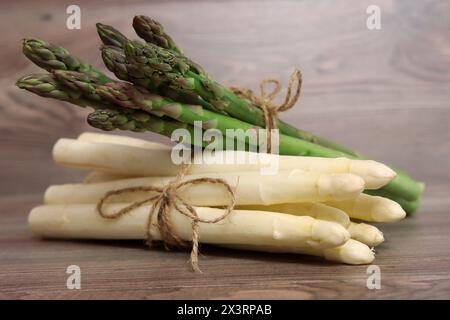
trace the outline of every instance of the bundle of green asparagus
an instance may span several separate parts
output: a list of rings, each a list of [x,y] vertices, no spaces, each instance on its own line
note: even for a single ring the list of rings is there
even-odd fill
[[[387,222],[401,219],[405,214],[414,212],[420,204],[424,184],[414,180],[405,172],[398,170],[393,171],[380,163],[365,159],[362,155],[338,144],[294,127],[280,120],[275,121],[279,130],[278,141],[280,173],[270,178],[255,174],[262,166],[253,164],[245,166],[222,165],[218,167],[194,164],[189,170],[189,176],[213,175],[232,183],[239,178],[240,182],[236,194],[238,206],[222,224],[201,225],[202,241],[240,248],[258,250],[307,253],[349,263],[368,263],[374,258],[367,245],[374,246],[384,241],[381,232],[373,226],[351,222],[349,218],[380,222]],[[247,135],[235,135],[235,131],[263,132],[266,125],[266,117],[260,106],[216,82],[201,66],[188,57],[165,31],[161,24],[145,16],[136,16],[133,21],[134,30],[144,41],[130,40],[113,27],[98,23],[97,30],[102,42],[101,53],[105,65],[119,80],[113,79],[95,68],[70,54],[66,49],[38,39],[26,39],[23,43],[23,54],[48,73],[26,75],[17,81],[17,86],[40,96],[68,102],[81,107],[94,108],[86,119],[91,126],[104,131],[123,130],[138,132],[155,132],[172,138],[179,129],[187,131],[191,138],[182,142],[207,150],[209,145],[208,141],[195,139],[196,132],[214,132],[214,138],[227,142],[213,145],[223,148],[223,155],[234,157],[243,153],[245,159],[260,145]],[[97,183],[49,187],[45,197],[45,205],[32,211],[29,222],[35,232],[44,236],[110,238],[142,238],[145,207],[140,207],[137,214],[113,225],[94,215],[96,202],[100,201],[102,194],[122,186],[149,185],[165,185],[180,168],[172,162],[168,148],[137,139],[99,135],[83,135],[77,140],[61,139],[54,148],[55,162],[68,166],[93,170],[89,178]],[[224,204],[225,197],[220,190],[199,188],[183,194],[198,210],[200,216],[215,216],[221,209],[210,209]],[[181,237],[188,241],[186,222],[181,216],[175,221]],[[139,200],[133,197],[119,197],[122,203],[110,205],[116,207]],[[326,227],[318,227],[316,235],[311,225],[322,225],[323,220],[334,221]],[[150,230],[155,239],[162,238],[157,226]],[[255,229],[247,236],[247,227],[255,223]],[[295,244],[299,236],[306,241],[306,245]],[[91,222],[89,226],[82,225],[82,218]],[[298,220],[294,215],[313,216]],[[328,244],[322,248],[317,243]],[[269,186],[278,189],[271,192]]]
[[[391,222],[401,220],[407,214],[397,203],[389,199],[362,193],[365,187],[379,188],[390,182],[396,173],[383,164],[367,160],[359,160],[280,156],[278,175],[261,175],[259,171],[265,164],[261,162],[236,164],[194,164],[189,167],[185,180],[205,177],[222,179],[235,187],[236,206],[228,218],[216,224],[200,223],[200,241],[231,248],[262,251],[296,253],[320,256],[326,259],[349,264],[365,264],[373,261],[375,255],[371,249],[385,241],[382,232],[377,228],[368,224],[352,221]],[[130,137],[90,133],[83,133],[76,139],[61,139],[54,145],[53,156],[55,163],[71,168],[91,170],[83,183],[53,185],[46,190],[43,205],[31,210],[29,222],[33,232],[43,237],[106,239],[145,239],[145,223],[151,203],[137,208],[133,212],[114,221],[102,218],[96,211],[98,202],[106,193],[114,190],[144,186],[164,187],[172,180],[180,168],[170,160],[172,151],[168,146]],[[198,184],[180,190],[179,196],[193,205],[200,218],[215,218],[224,212],[220,208],[229,202],[227,191],[220,185]],[[107,210],[111,212],[145,199],[149,195],[141,192],[131,192],[114,197],[108,204]],[[184,240],[192,240],[191,221],[172,209],[170,216],[177,234]],[[150,228],[152,239],[163,239],[155,221]],[[222,151],[229,155],[240,151]]]

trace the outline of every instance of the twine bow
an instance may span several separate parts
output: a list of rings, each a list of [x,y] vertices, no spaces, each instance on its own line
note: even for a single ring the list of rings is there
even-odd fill
[[[201,272],[198,266],[199,227],[199,223],[207,223],[212,224],[224,220],[230,214],[234,207],[236,202],[234,189],[223,179],[206,177],[202,178],[191,179],[183,181],[183,179],[188,170],[189,166],[184,164],[174,180],[164,187],[145,186],[131,187],[110,191],[106,193],[97,205],[97,211],[103,218],[112,219],[116,219],[131,212],[131,211],[148,203],[153,202],[149,212],[147,223],[146,234],[147,237],[146,244],[150,246],[152,242],[150,229],[152,224],[153,215],[156,213],[157,225],[166,249],[168,250],[172,247],[186,247],[187,243],[178,237],[174,231],[173,226],[170,220],[170,211],[174,209],[191,219],[192,231],[192,248],[190,256],[191,265],[194,271]],[[225,208],[223,215],[213,219],[205,219],[199,218],[195,208],[177,194],[180,189],[189,185],[202,184],[200,183],[221,184],[224,186],[231,196],[230,204]],[[137,201],[113,213],[107,214],[103,211],[103,207],[107,199],[113,196],[121,195],[127,193],[134,193],[136,192],[152,192],[157,193],[156,195]]]
[[[282,88],[280,81],[275,79],[263,79],[259,85],[260,92],[257,96],[251,89],[238,87],[231,87],[230,89],[237,95],[245,99],[247,99],[254,105],[262,110],[264,115],[264,121],[266,129],[266,134],[267,152],[270,153],[272,144],[272,129],[277,129],[277,114],[280,112],[285,111],[293,107],[299,99],[301,93],[302,79],[302,74],[299,69],[295,69],[291,76],[290,76],[284,101],[280,104],[276,105],[273,100],[278,96]],[[267,92],[266,88],[268,84],[274,84],[273,88],[271,92]]]

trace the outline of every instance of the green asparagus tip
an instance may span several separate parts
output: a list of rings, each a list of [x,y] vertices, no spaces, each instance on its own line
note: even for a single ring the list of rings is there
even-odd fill
[[[59,100],[68,101],[70,98],[70,93],[65,91],[61,88],[52,74],[31,74],[23,77],[17,80],[16,84],[20,89],[24,89],[28,91],[36,94],[40,96],[50,98],[54,98]]]
[[[175,43],[167,33],[165,33],[163,26],[157,21],[146,16],[140,15],[134,17],[133,22],[133,27],[138,35],[140,37],[146,41],[154,44],[158,46],[163,48],[168,49],[178,54],[182,54],[181,49],[177,47]]]
[[[24,39],[23,44],[23,52],[25,56],[38,66],[48,71],[55,70],[77,70],[84,67],[81,61],[71,55],[65,48],[57,46],[43,40],[37,39]]]
[[[176,73],[183,74],[190,69],[190,65],[183,59],[177,56],[171,52],[156,45],[151,43],[143,43],[139,41],[130,41],[125,45],[124,49],[127,60],[131,63],[137,65],[145,65],[153,71],[167,73]]]
[[[96,25],[97,31],[103,43],[103,44],[113,46],[118,48],[122,48],[128,40],[123,34],[116,29],[111,26],[106,25],[101,23],[97,23]]]

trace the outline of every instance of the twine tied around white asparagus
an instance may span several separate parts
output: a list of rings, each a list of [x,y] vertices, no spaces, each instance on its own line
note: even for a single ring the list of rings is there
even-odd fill
[[[266,132],[267,153],[271,153],[272,139],[272,129],[277,129],[277,114],[280,112],[285,111],[293,107],[299,99],[301,93],[302,79],[302,74],[299,69],[295,69],[291,76],[290,76],[284,101],[283,103],[276,105],[273,101],[279,94],[282,88],[279,80],[270,78],[261,80],[259,86],[260,92],[258,96],[250,89],[242,87],[230,87],[231,91],[238,96],[248,100],[254,105],[260,109],[261,109],[264,115],[264,120]],[[267,84],[274,84],[272,91],[268,93],[266,89]],[[295,90],[293,89],[295,85]]]
[[[131,187],[109,191],[101,198],[97,204],[97,211],[103,218],[112,219],[116,219],[131,212],[131,211],[148,203],[153,202],[148,215],[146,234],[147,239],[146,244],[151,247],[152,242],[150,229],[152,224],[153,215],[157,213],[157,224],[165,247],[168,251],[172,247],[186,247],[187,243],[178,237],[174,231],[170,218],[170,211],[173,208],[191,220],[192,230],[192,247],[190,257],[191,265],[194,271],[201,272],[198,265],[199,227],[199,223],[207,223],[212,224],[226,219],[232,211],[236,202],[235,190],[224,179],[203,177],[182,181],[187,172],[189,165],[183,164],[175,179],[169,183],[165,187],[143,186]],[[225,212],[219,217],[212,219],[205,219],[199,218],[195,208],[177,194],[180,189],[189,185],[202,184],[200,183],[222,184],[231,196],[229,205],[225,208]],[[125,193],[133,193],[135,192],[153,192],[158,194],[142,200],[137,201],[113,213],[107,214],[103,211],[103,207],[107,199],[113,196],[121,195]]]

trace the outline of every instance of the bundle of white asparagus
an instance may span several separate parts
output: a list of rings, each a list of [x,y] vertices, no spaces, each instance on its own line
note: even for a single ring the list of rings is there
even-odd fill
[[[373,248],[385,241],[382,232],[376,227],[359,221],[378,222],[393,222],[404,218],[406,214],[399,204],[386,198],[362,194],[363,189],[376,189],[385,185],[395,177],[395,172],[383,164],[368,160],[360,160],[278,156],[278,173],[273,175],[260,174],[264,163],[246,161],[242,164],[195,163],[189,166],[185,180],[205,177],[222,179],[234,187],[236,205],[228,217],[216,223],[199,223],[199,236],[200,242],[238,249],[306,254],[348,264],[368,264],[374,260]],[[174,179],[181,168],[171,160],[171,148],[165,145],[128,137],[93,133],[83,133],[76,139],[60,139],[55,145],[53,151],[54,162],[68,167],[91,170],[83,183],[50,186],[45,193],[44,204],[33,209],[29,216],[29,225],[35,234],[43,237],[97,239],[145,239],[147,232],[147,222],[151,203],[139,207],[117,219],[106,219],[97,213],[97,204],[109,191],[138,186],[164,187]],[[179,196],[194,207],[199,217],[203,219],[211,219],[224,215],[222,207],[229,204],[230,197],[226,189],[218,184],[196,184],[179,190]],[[106,212],[114,212],[149,196],[144,191],[120,194],[112,199],[105,206]],[[171,222],[177,236],[186,241],[192,240],[192,221],[174,209],[170,213]],[[150,223],[150,237],[155,240],[163,240],[157,222]],[[249,152],[221,151],[225,157],[252,156]]]

